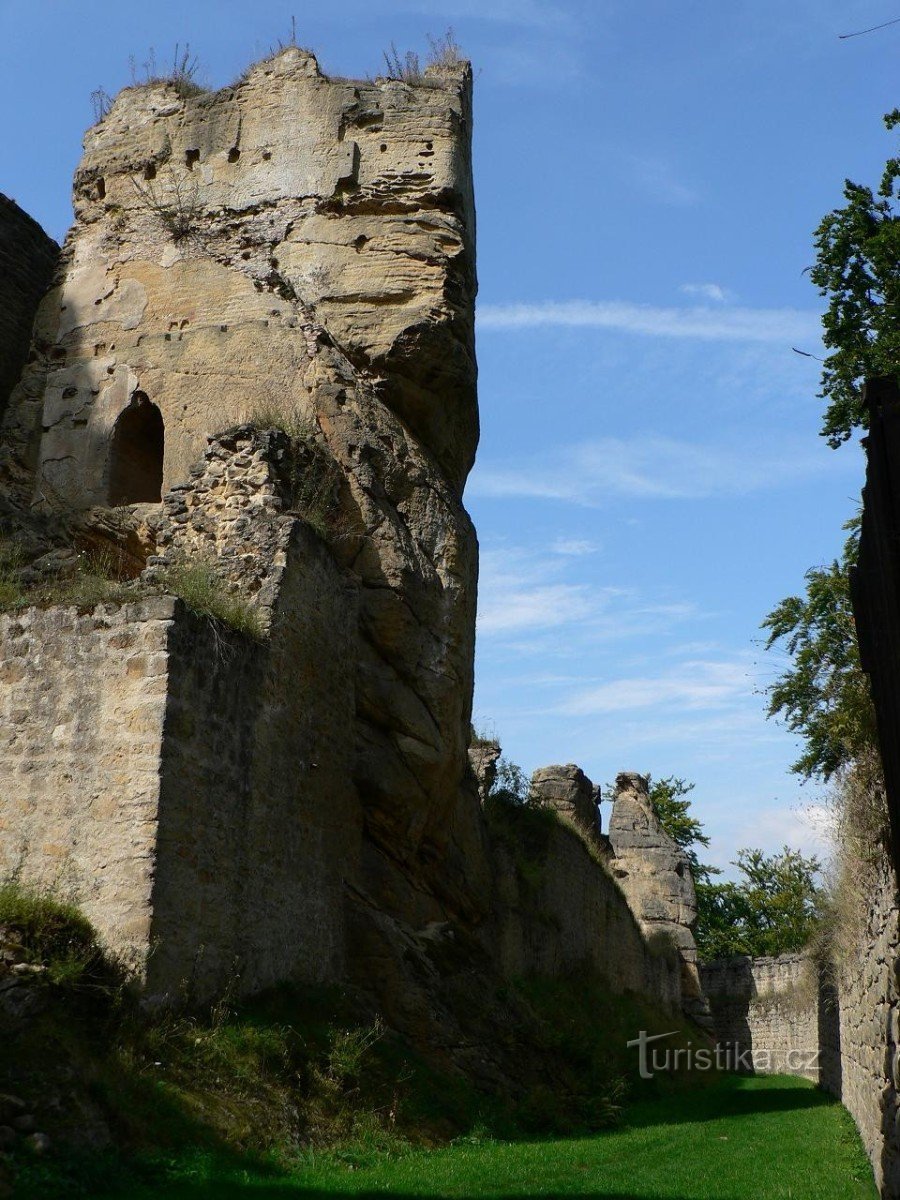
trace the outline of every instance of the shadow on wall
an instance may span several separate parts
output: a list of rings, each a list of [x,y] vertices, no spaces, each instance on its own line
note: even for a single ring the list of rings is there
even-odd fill
[[[820,966],[818,976],[818,1028],[819,1074],[820,1085],[839,1099],[842,1095],[843,1084],[842,1069],[840,1021],[840,1001],[839,990],[826,966]]]

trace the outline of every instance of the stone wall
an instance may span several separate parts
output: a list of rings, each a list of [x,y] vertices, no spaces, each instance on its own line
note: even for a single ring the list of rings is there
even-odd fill
[[[170,598],[83,614],[72,608],[32,609],[0,617],[0,772],[3,804],[0,808],[0,872],[5,877],[17,871],[28,881],[73,895],[116,952],[127,955],[143,971],[151,941],[156,825],[160,799],[160,751],[167,701],[168,644],[176,606]]]
[[[0,869],[76,899],[112,948],[135,964],[153,995],[207,997],[227,986],[253,991],[292,976],[315,981],[340,978],[346,969],[343,918],[343,880],[357,871],[361,820],[350,777],[353,743],[355,598],[314,533],[295,521],[269,639],[264,644],[237,635],[168,597],[82,614],[73,609],[27,610],[0,619],[0,704],[4,733],[0,767],[5,785],[0,831]]]
[[[841,1099],[855,1119],[884,1197],[900,1196],[900,1060],[900,904],[894,870],[885,859],[878,870],[857,939],[858,952],[839,959],[821,1014],[821,1084]]]
[[[28,355],[33,322],[38,305],[49,288],[60,248],[44,233],[40,226],[7,197],[0,192],[0,418]]]
[[[632,992],[646,997],[671,1013],[681,1010],[681,970],[679,957],[670,945],[649,944],[615,881],[598,858],[598,852],[589,850],[583,834],[551,819],[540,822],[532,831],[512,813],[498,834],[495,824],[492,840],[495,873],[496,951],[500,968],[507,977],[564,977],[583,972],[603,977],[614,992]]]
[[[818,972],[812,960],[802,955],[786,955],[778,957],[751,958],[746,956],[700,965],[701,982],[711,1010],[718,1044],[729,1051],[729,1061],[738,1069],[763,1074],[792,1074],[815,1080],[819,1078],[820,1041]]]

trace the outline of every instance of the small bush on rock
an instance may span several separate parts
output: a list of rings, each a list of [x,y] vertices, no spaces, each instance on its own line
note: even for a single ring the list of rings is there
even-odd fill
[[[159,579],[163,587],[178,597],[195,613],[221,623],[241,634],[259,641],[264,634],[260,614],[253,604],[241,597],[223,578],[212,561],[196,560],[172,566]]]

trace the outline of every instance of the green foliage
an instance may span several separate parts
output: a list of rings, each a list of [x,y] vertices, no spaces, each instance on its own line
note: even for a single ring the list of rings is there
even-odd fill
[[[497,763],[496,776],[491,791],[491,798],[502,803],[517,805],[524,805],[528,803],[530,792],[530,782],[527,776],[520,766],[509,759],[505,756],[501,756]]]
[[[686,853],[695,883],[708,882],[711,876],[722,873],[717,868],[701,864],[695,846],[709,847],[710,839],[703,832],[703,823],[690,814],[691,801],[686,798],[696,785],[678,777],[670,776],[655,781],[648,775],[650,801],[663,829]]]
[[[716,1195],[721,1200],[743,1200],[747,1197],[789,1197],[793,1200],[877,1200],[872,1172],[851,1117],[839,1102],[803,1079],[780,1076],[727,1076],[710,1087],[680,1094],[675,1105],[671,1096],[654,1097],[631,1108],[622,1127],[586,1137],[545,1137],[513,1142],[469,1136],[439,1150],[420,1149],[400,1155],[373,1155],[363,1162],[337,1154],[318,1155],[292,1170],[278,1174],[264,1164],[231,1160],[220,1154],[181,1151],[168,1155],[153,1179],[106,1172],[105,1187],[77,1193],[84,1198],[106,1196],[113,1200],[196,1200],[212,1198],[303,1196],[341,1200],[393,1195],[432,1200],[453,1196],[477,1200],[490,1197],[626,1197],[637,1200]],[[40,1200],[77,1194],[27,1186],[17,1189],[17,1200]],[[95,1152],[91,1166],[96,1177],[104,1158]],[[31,1176],[49,1169],[35,1162]]]
[[[21,961],[45,967],[47,980],[59,986],[85,986],[99,981],[100,976],[109,974],[104,968],[103,958],[94,929],[75,905],[60,898],[49,888],[40,889],[24,885],[15,873],[0,883],[0,925],[5,937],[21,947]]]
[[[105,603],[119,604],[141,596],[141,587],[121,579],[121,564],[113,552],[93,551],[80,553],[72,569],[26,584],[19,571],[27,565],[23,547],[13,539],[0,540],[0,612],[8,612],[25,607],[75,606],[80,609],[89,609]]]
[[[698,912],[696,936],[700,958],[710,960],[744,954],[752,956],[775,955],[803,950],[816,935],[825,907],[825,893],[820,883],[821,863],[785,846],[781,853],[767,856],[759,849],[741,849],[734,863],[742,877],[738,882],[700,883],[697,888]]]
[[[841,559],[806,572],[806,594],[784,598],[762,623],[768,632],[767,647],[782,646],[792,660],[790,666],[768,690],[770,716],[782,715],[789,729],[803,739],[806,748],[791,769],[807,778],[818,776],[826,780],[877,746],[874,710],[867,679],[861,668],[849,587],[850,570],[857,559],[860,521],[856,517],[844,527],[850,531]]]
[[[847,180],[844,189],[845,205],[831,212],[821,222],[815,233],[816,261],[809,274],[828,304],[823,320],[825,345],[831,351],[824,363],[820,395],[828,401],[822,432],[834,448],[849,438],[854,428],[868,424],[861,400],[861,384],[868,378],[884,376],[900,377],[900,199],[900,159],[893,157],[887,160],[878,192]],[[883,118],[889,131],[900,123],[897,109]]]
[[[188,239],[202,247],[199,235],[203,207],[198,183],[185,174],[181,176],[171,169],[164,179],[139,181],[132,176],[131,181],[138,198],[138,205],[151,214],[176,243]]]
[[[255,606],[241,597],[221,576],[214,562],[200,559],[178,564],[168,569],[161,577],[161,584],[168,591],[182,599],[193,612],[229,627],[242,635],[255,640],[262,640],[264,632],[260,615]]]

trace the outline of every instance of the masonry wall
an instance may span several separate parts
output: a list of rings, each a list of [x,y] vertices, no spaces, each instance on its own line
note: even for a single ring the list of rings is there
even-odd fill
[[[522,846],[529,857],[536,848],[527,846],[527,836],[517,850],[509,836],[493,839],[493,859],[495,866],[495,917],[498,966],[506,977],[564,977],[584,970],[604,977],[614,991],[640,993],[670,1012],[681,1010],[680,959],[673,946],[648,943],[618,886],[573,830],[547,822],[539,852],[522,867]]]
[[[160,796],[159,762],[165,718],[169,637],[174,615],[174,601],[162,598],[144,603],[80,613],[73,608],[31,609],[0,617],[0,877],[16,872],[29,882],[72,894],[114,949],[144,964],[151,937],[156,828]]]
[[[839,1097],[855,1119],[884,1197],[900,1196],[900,1101],[898,1095],[898,1049],[900,1045],[900,992],[898,988],[898,968],[900,964],[900,923],[896,879],[891,866],[885,860],[872,893],[864,928],[860,930],[859,953],[836,968],[834,989],[822,1023],[822,1085]]]
[[[344,969],[343,882],[355,869],[361,822],[350,779],[353,745],[355,599],[314,533],[295,521],[269,640],[263,644],[228,631],[169,597],[86,613],[60,607],[0,617],[0,775],[5,783],[0,818],[0,876],[17,872],[26,883],[48,887],[79,902],[110,948],[134,962],[153,996],[204,998],[229,987],[251,992],[290,977],[313,981],[337,979]]]
[[[44,232],[41,227],[10,199],[0,192],[0,417],[27,357],[33,322],[38,305],[48,288],[57,262],[59,248]]]
[[[819,980],[814,963],[804,955],[752,958],[744,956],[701,965],[701,982],[712,1013],[718,1043],[729,1050],[731,1062],[741,1069],[751,1069],[760,1074],[793,1074],[817,1081],[819,1077]]]
[[[269,641],[265,645],[224,633],[204,618],[185,616],[172,631],[169,655],[168,704],[162,749],[157,871],[153,894],[153,933],[160,941],[150,966],[149,990],[163,993],[181,985],[190,966],[189,988],[204,997],[239,979],[241,990],[257,990],[289,978],[313,982],[339,979],[344,971],[343,883],[356,869],[362,821],[350,780],[353,746],[355,597],[347,590],[325,548],[311,531],[296,521]]]

